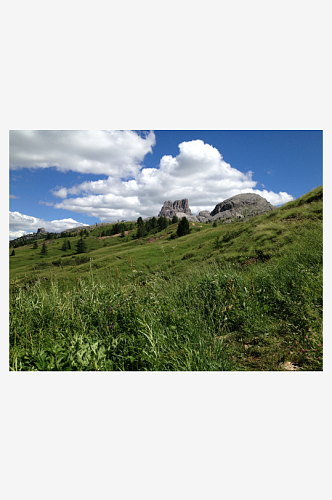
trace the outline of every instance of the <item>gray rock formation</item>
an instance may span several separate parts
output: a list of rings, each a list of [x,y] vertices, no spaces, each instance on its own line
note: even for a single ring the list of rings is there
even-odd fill
[[[173,210],[177,211],[178,212],[182,212],[186,214],[192,215],[190,208],[189,209],[188,199],[184,199],[180,200],[176,200],[173,204]]]
[[[254,193],[247,193],[234,196],[217,204],[211,213],[207,210],[200,211],[197,216],[193,215],[189,207],[188,199],[177,200],[174,203],[170,201],[166,201],[162,207],[158,217],[163,216],[170,219],[175,215],[180,219],[185,216],[189,221],[205,223],[206,222],[212,222],[216,220],[222,220],[226,223],[241,219],[246,220],[250,217],[268,212],[275,208],[264,198]]]
[[[38,234],[46,233],[46,231],[44,227],[41,228],[40,227],[37,231],[37,235]]]
[[[198,216],[201,217],[209,218],[210,216],[210,212],[208,210],[204,210],[200,212],[199,212]]]
[[[232,218],[230,219],[246,218],[265,213],[274,209],[275,207],[270,204],[265,198],[253,193],[248,193],[244,194],[240,194],[218,203],[211,213],[211,220]]]
[[[189,216],[196,217],[194,216],[193,216],[188,203],[188,199],[183,199],[181,200],[176,200],[174,203],[170,201],[165,201],[158,215],[158,217],[159,217],[163,216],[170,219],[175,215],[180,218],[184,216]],[[190,221],[189,217],[188,218]]]

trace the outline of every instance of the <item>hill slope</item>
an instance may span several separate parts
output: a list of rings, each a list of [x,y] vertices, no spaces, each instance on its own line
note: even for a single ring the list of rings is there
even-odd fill
[[[198,266],[207,261],[225,262],[230,261],[242,264],[251,257],[255,259],[260,251],[272,258],[280,253],[284,247],[290,244],[297,229],[306,224],[322,224],[322,186],[298,199],[288,203],[266,214],[254,217],[247,221],[237,221],[230,224],[219,223],[215,228],[211,224],[191,223],[191,233],[184,237],[173,239],[176,235],[177,224],[169,226],[163,231],[158,231],[138,240],[133,238],[137,232],[134,228],[124,239],[120,236],[101,238],[101,228],[94,228],[85,239],[88,253],[78,255],[75,249],[80,236],[70,238],[71,249],[65,252],[61,250],[65,238],[59,238],[47,242],[48,255],[40,256],[41,241],[39,245],[39,250],[33,249],[31,244],[15,249],[15,256],[10,258],[10,277],[21,280],[30,277],[37,272],[46,278],[50,272],[55,272],[71,280],[79,273],[90,272],[90,268],[102,271],[116,268],[120,274],[127,273],[131,261],[141,273],[151,272],[156,265],[166,268],[176,274],[190,271],[193,265]]]
[[[43,258],[38,251],[28,246],[17,248],[15,257],[10,257],[10,370],[294,370],[322,370],[322,249],[322,188],[317,188],[306,195],[265,215],[257,216],[248,221],[216,226],[195,223],[189,235],[174,239],[176,224],[139,240],[131,239],[131,235],[103,238],[94,229],[85,240],[90,253],[79,255],[61,250],[64,238],[48,243],[49,253]],[[72,249],[79,237],[72,237]]]

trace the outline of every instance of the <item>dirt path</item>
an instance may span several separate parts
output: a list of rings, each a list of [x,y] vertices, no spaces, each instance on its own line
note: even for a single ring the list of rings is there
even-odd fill
[[[118,233],[118,234],[106,236],[98,237],[98,239],[103,240],[107,238],[114,237],[122,236],[120,235],[123,233]],[[129,231],[125,231],[124,234],[127,235],[129,234]]]

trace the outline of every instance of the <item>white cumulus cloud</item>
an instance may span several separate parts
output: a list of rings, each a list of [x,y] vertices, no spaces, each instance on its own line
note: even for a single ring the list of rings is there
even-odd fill
[[[152,148],[156,143],[155,135],[152,131],[141,135],[133,131],[111,131],[107,130],[99,131],[90,130],[86,131],[15,131],[10,131],[10,168],[14,170],[22,168],[45,168],[54,167],[63,172],[70,170],[86,174],[94,174],[117,175],[125,178],[136,175],[140,168],[140,164],[148,152],[152,152]]]
[[[269,202],[273,205],[276,206],[282,205],[290,201],[294,200],[294,197],[285,192],[273,193],[275,192],[265,190],[259,191],[261,190],[252,190],[253,193],[258,194],[263,197]]]
[[[193,213],[197,213],[202,210],[213,210],[216,204],[236,194],[254,192],[261,195],[274,205],[279,205],[294,199],[290,194],[254,189],[258,183],[252,179],[252,172],[243,173],[224,161],[220,151],[199,139],[179,144],[179,154],[175,157],[168,155],[162,156],[158,168],[143,168],[136,174],[135,178],[127,181],[115,176],[102,180],[84,182],[69,189],[62,188],[53,193],[64,200],[55,204],[55,208],[64,209],[79,213],[86,213],[99,218],[103,221],[113,221],[119,219],[134,219],[140,216],[145,217],[158,214],[164,201],[188,198],[190,207]]]
[[[242,172],[225,162],[217,148],[200,140],[194,140],[180,143],[178,156],[165,155],[161,158],[158,167],[147,168],[142,163],[146,155],[151,152],[156,140],[154,132],[141,134],[131,131],[10,131],[10,164],[12,169],[27,168],[45,168],[54,166],[63,171],[71,170],[79,172],[107,175],[108,179],[100,179],[85,181],[70,187],[62,186],[55,187],[51,193],[58,199],[53,208],[68,210],[75,213],[86,214],[102,221],[112,222],[120,219],[133,220],[140,216],[145,217],[158,214],[164,201],[188,198],[190,208],[194,214],[202,210],[213,210],[217,203],[240,193],[258,193],[274,205],[280,205],[293,199],[291,195],[285,192],[275,193],[266,189],[261,190],[257,189],[258,181],[253,180],[252,171]]]
[[[60,232],[66,229],[88,225],[78,222],[70,217],[66,219],[49,221],[20,213],[21,212],[9,212],[9,239],[11,240],[27,234],[38,232],[37,231],[38,228],[44,227],[46,231],[51,232]]]

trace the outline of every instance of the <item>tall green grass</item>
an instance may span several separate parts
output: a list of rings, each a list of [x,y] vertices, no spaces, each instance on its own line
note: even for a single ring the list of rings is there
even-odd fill
[[[282,370],[282,363],[289,360],[299,368],[310,370],[322,370],[322,228],[305,223],[293,231],[292,241],[282,253],[273,259],[249,259],[245,264],[238,262],[211,262],[198,268],[193,266],[191,274],[177,276],[167,269],[167,258],[163,268],[156,266],[148,274],[135,269],[131,262],[128,274],[124,277],[111,270],[102,275],[94,271],[91,263],[89,275],[82,277],[76,276],[75,286],[52,275],[47,279],[38,275],[24,287],[12,284],[10,294],[10,351],[9,362],[11,370],[128,370],[168,371],[247,370]]]

